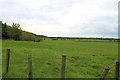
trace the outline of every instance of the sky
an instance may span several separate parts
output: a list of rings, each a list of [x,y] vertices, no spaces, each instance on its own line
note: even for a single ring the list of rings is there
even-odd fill
[[[109,37],[116,38],[118,35],[118,0],[0,0],[0,21],[8,23],[10,25],[14,24],[12,23],[17,23],[21,25],[22,30],[26,30],[27,31],[32,32],[39,35],[45,35],[51,37],[104,37]]]

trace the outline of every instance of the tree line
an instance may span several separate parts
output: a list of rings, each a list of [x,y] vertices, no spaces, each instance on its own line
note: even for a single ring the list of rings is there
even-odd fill
[[[20,24],[14,24],[14,22],[12,26],[11,24],[11,26],[6,23],[3,23],[0,21],[1,24],[0,25],[1,27],[2,26],[2,39],[11,39],[16,40],[27,41],[31,41],[40,42],[41,40],[45,40],[45,38],[48,38],[54,40],[59,40],[57,39],[65,40],[70,39],[68,40],[78,39],[83,40],[81,39],[85,39],[100,40],[111,40],[109,41],[115,40],[113,41],[117,40],[115,41],[120,41],[120,39],[108,38],[93,38],[79,37],[49,37],[42,35],[38,35],[30,32],[24,31],[22,30]],[[0,34],[1,32],[1,28],[0,26]],[[1,37],[1,33],[0,35]]]
[[[12,26],[11,26],[6,23],[2,23],[1,21],[2,25],[2,39],[11,39],[16,40],[27,41],[31,41],[40,42],[41,41],[41,37],[40,37],[37,35],[33,33],[25,31],[22,30],[20,24],[14,24],[14,22]]]

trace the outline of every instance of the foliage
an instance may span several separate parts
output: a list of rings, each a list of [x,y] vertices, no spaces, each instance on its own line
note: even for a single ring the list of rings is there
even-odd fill
[[[40,40],[40,38],[36,36],[32,33],[24,31],[23,31],[21,36],[21,40],[26,41],[33,41]]]
[[[8,33],[8,28],[10,28],[10,26],[5,23],[3,24],[2,25],[2,38],[4,39],[8,39],[9,38]]]
[[[14,22],[12,26],[7,25],[6,23],[2,23],[2,38],[5,39],[11,39],[16,40],[29,41],[35,41],[39,42],[41,39],[42,38],[38,37],[39,36],[33,33],[21,30],[20,25],[21,24],[14,24]]]
[[[12,39],[16,40],[20,40],[21,32],[22,34],[20,27],[20,25],[18,24],[13,24],[12,26],[8,28],[8,36]]]

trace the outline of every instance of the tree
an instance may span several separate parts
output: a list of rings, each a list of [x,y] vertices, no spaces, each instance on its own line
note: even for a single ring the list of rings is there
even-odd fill
[[[2,25],[2,38],[4,39],[8,39],[9,38],[8,31],[9,26],[5,23],[3,24]]]
[[[9,28],[8,33],[8,34],[10,37],[11,38],[15,40],[20,40],[21,32],[22,32],[19,24],[13,24],[11,28]]]
[[[10,39],[17,40],[30,41],[37,41],[37,42],[41,40],[41,38],[37,35],[33,33],[21,30],[20,25],[18,24],[14,24],[14,22],[12,26],[10,26],[5,23],[0,22],[3,24],[1,26],[3,27],[1,28],[0,29],[2,29],[2,38],[5,39]]]

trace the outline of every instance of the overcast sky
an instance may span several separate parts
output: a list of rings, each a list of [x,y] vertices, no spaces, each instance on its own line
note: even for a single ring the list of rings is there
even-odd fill
[[[35,33],[40,35],[53,36],[61,36],[66,37],[64,36],[71,37],[113,37],[117,37],[118,35],[118,0],[0,0],[0,20],[9,24],[10,25],[12,25],[12,23],[18,23],[21,25],[22,29],[27,31]]]

